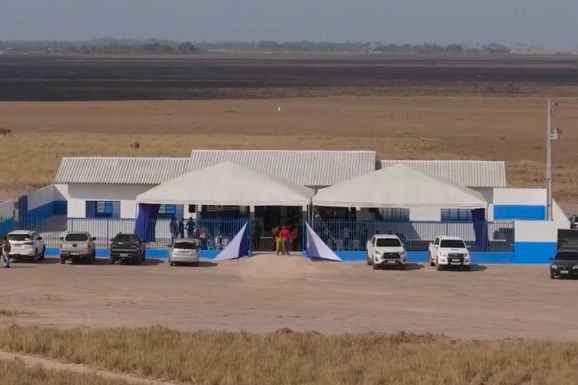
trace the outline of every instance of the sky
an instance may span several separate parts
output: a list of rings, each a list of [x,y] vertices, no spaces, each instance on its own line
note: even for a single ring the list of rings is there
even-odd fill
[[[246,41],[267,40],[290,41],[381,41],[391,43],[449,43],[484,44],[492,42],[511,44],[518,42],[556,48],[578,48],[578,0],[572,0],[358,0],[0,0],[0,40],[84,40],[107,37],[143,39],[151,37],[183,41]]]

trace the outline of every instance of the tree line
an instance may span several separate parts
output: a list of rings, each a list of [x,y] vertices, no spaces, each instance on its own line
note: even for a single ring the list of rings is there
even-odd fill
[[[339,43],[302,41],[296,42],[261,41],[251,42],[178,42],[157,39],[137,40],[107,38],[81,42],[51,40],[47,41],[0,41],[0,51],[4,52],[25,53],[69,53],[92,54],[193,54],[201,52],[245,52],[268,53],[367,53],[377,54],[454,55],[468,54],[472,55],[481,54],[498,55],[509,54],[513,51],[505,45],[494,43],[472,47],[461,44],[450,44],[446,45],[434,44],[389,44],[377,42],[343,42]]]

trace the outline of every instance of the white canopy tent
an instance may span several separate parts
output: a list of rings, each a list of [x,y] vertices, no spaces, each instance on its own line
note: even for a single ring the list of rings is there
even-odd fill
[[[298,185],[275,176],[267,175],[231,162],[227,162],[188,173],[168,181],[137,196],[137,202],[145,204],[161,204],[165,203],[180,204],[215,205],[234,206],[308,206],[314,193],[311,189]]]
[[[381,208],[439,207],[444,208],[469,208],[474,209],[487,208],[488,204],[482,194],[478,192],[439,178],[423,173],[405,165],[400,164],[359,176],[327,188],[321,189],[313,199],[314,206],[336,207]]]

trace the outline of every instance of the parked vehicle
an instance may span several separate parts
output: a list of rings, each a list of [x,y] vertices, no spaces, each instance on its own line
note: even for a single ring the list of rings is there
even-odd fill
[[[550,275],[551,279],[566,277],[569,278],[578,278],[578,249],[559,249],[552,261],[550,268]]]
[[[199,267],[198,242],[196,239],[188,239],[186,240],[179,240],[175,241],[171,248],[169,258],[169,262],[170,266],[174,266],[179,263],[190,263]]]
[[[96,237],[94,238],[87,232],[68,232],[65,236],[61,238],[60,249],[60,263],[63,264],[69,259],[74,262],[85,261],[89,263],[94,263],[96,255],[95,244]]]
[[[374,269],[377,269],[384,266],[396,266],[401,268],[405,268],[406,258],[406,252],[403,244],[397,235],[386,234],[388,235],[377,234],[367,241],[366,248],[366,259],[368,265],[372,265]]]
[[[122,262],[129,261],[139,263],[145,260],[146,245],[138,235],[134,234],[127,234],[119,233],[113,238],[112,238],[109,250],[110,254],[110,263],[113,264],[119,260]]]
[[[10,232],[7,237],[11,247],[10,256],[14,259],[26,258],[31,260],[34,263],[44,259],[46,248],[45,243],[41,236],[37,232],[22,230]]]
[[[469,249],[461,238],[458,237],[442,236],[437,237],[433,243],[430,243],[428,257],[430,266],[436,266],[437,270],[441,270],[445,267],[449,268],[458,267],[469,271],[471,264],[471,259]]]

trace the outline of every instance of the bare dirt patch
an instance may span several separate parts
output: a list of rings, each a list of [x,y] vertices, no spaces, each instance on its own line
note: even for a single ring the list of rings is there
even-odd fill
[[[355,333],[371,331],[393,333],[403,330],[410,332],[444,334],[452,337],[494,339],[505,338],[578,339],[578,327],[574,321],[578,316],[578,308],[567,305],[574,302],[576,291],[575,281],[550,281],[547,266],[492,266],[478,268],[471,272],[438,272],[428,267],[414,266],[407,271],[374,271],[361,263],[317,263],[298,256],[258,256],[253,259],[201,265],[203,267],[170,267],[165,263],[156,266],[64,265],[50,263],[40,264],[14,264],[12,269],[0,269],[0,291],[11,293],[0,298],[0,307],[18,312],[8,322],[23,325],[42,325],[62,327],[125,327],[158,325],[179,330],[197,330],[201,329],[264,332],[286,327],[296,330],[314,330],[327,333]]]

